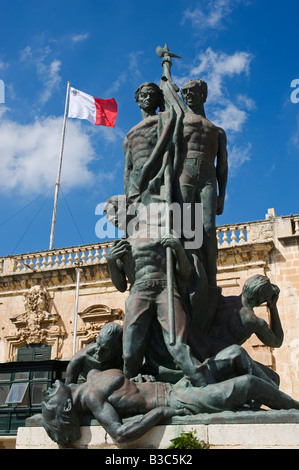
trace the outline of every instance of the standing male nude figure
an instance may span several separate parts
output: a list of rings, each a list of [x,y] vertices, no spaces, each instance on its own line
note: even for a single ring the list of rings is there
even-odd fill
[[[207,274],[209,286],[216,286],[217,258],[216,215],[222,214],[224,205],[228,168],[227,158],[226,137],[224,130],[216,126],[205,117],[204,106],[207,95],[207,87],[206,82],[190,80],[183,85],[181,89],[182,97],[187,106],[183,119],[183,136],[181,140],[180,155],[181,166],[177,189],[177,196],[181,203],[203,203],[203,244],[201,248],[202,262]]]

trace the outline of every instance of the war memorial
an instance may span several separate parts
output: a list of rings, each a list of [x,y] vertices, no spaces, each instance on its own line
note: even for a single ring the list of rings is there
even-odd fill
[[[181,431],[195,429],[202,440],[217,448],[294,448],[299,447],[299,400],[281,389],[280,371],[284,369],[277,351],[285,345],[285,334],[277,304],[288,284],[281,269],[282,286],[272,282],[273,272],[266,265],[279,263],[274,238],[290,249],[293,261],[298,247],[299,217],[277,219],[270,210],[264,222],[247,225],[247,243],[241,226],[222,228],[223,248],[219,249],[220,230],[215,217],[224,211],[228,169],[226,132],[211,122],[205,112],[205,103],[208,98],[208,84],[192,76],[180,89],[171,79],[172,62],[181,59],[166,46],[157,48],[156,53],[162,64],[162,77],[159,85],[149,81],[141,84],[135,92],[135,100],[141,111],[141,121],[129,130],[123,143],[124,159],[124,186],[117,195],[112,195],[105,203],[106,219],[124,232],[124,237],[107,245],[100,265],[102,273],[98,278],[93,264],[84,258],[82,269],[86,288],[90,288],[94,279],[110,283],[110,304],[108,309],[86,309],[81,316],[85,329],[81,325],[74,353],[67,364],[65,375],[44,391],[41,413],[28,418],[24,426],[18,428],[16,448],[165,448]],[[66,334],[58,313],[49,312],[45,291],[56,284],[49,274],[48,284],[36,282],[28,291],[26,309],[31,315],[32,338],[28,314],[23,335],[6,335],[12,361],[20,344],[51,344],[56,353],[50,357],[59,361]],[[75,266],[60,265],[59,282],[65,286],[68,280],[74,284]],[[12,320],[17,330],[21,331],[25,319],[20,316]],[[259,343],[255,350],[244,346],[254,335]],[[223,295],[224,285],[235,288],[236,295]],[[90,326],[101,314],[104,319],[99,328]],[[10,267],[16,285],[16,265]],[[229,230],[233,235],[229,244],[226,235]],[[87,335],[95,342],[88,346]],[[295,309],[298,298],[293,295]],[[293,346],[299,341],[293,336]],[[237,242],[236,229],[240,234]]]

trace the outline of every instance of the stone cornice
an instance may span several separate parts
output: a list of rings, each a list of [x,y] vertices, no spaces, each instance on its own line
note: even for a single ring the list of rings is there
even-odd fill
[[[267,241],[256,243],[248,243],[241,245],[236,245],[223,248],[219,250],[217,263],[218,267],[218,272],[229,270],[243,269],[252,266],[263,266],[268,263],[269,256],[270,252],[274,249],[274,240],[269,240],[271,241]]]
[[[31,271],[23,271],[0,276],[0,295],[13,295],[13,291],[25,291],[37,284],[45,286],[51,291],[58,289],[73,289],[76,284],[76,268],[74,267],[66,267],[52,268],[52,270]],[[97,264],[81,266],[82,271],[81,276],[81,287],[97,284],[111,284],[107,263],[99,263]]]

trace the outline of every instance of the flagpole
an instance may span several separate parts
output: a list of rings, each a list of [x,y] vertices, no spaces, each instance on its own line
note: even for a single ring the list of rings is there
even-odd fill
[[[76,269],[77,278],[76,287],[76,300],[75,305],[74,324],[74,328],[73,347],[73,355],[75,355],[76,351],[77,330],[78,308],[79,296],[80,280],[80,276],[82,269],[78,266],[80,266],[80,263],[77,264]]]
[[[54,206],[52,220],[49,249],[52,250],[54,246],[54,237],[56,222],[57,207],[58,203],[58,199],[60,184],[61,171],[64,146],[65,133],[67,116],[67,111],[69,98],[70,84],[70,80],[67,83],[67,88],[65,106],[62,135],[61,142],[60,155],[58,167],[57,178],[55,187]]]

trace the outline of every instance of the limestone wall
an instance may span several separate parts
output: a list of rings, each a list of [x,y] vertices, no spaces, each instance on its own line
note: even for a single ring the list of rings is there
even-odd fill
[[[2,260],[2,272],[0,276],[0,322],[1,326],[0,341],[0,362],[15,361],[18,348],[28,344],[46,343],[52,346],[51,359],[68,359],[73,355],[74,333],[74,327],[76,307],[77,270],[80,264],[80,287],[79,291],[76,342],[76,351],[83,347],[89,342],[95,339],[102,325],[110,321],[122,321],[126,294],[120,294],[112,284],[105,259],[106,245],[96,245],[98,246],[78,247],[53,252],[37,253],[22,255],[16,259],[6,258]],[[25,297],[29,295],[34,286],[40,291],[45,290],[47,294],[47,305],[41,309],[37,306],[27,308]],[[90,256],[83,259],[87,250]],[[45,264],[39,263],[41,257]],[[63,260],[66,250],[68,255]]]
[[[268,276],[273,284],[277,284],[280,289],[280,296],[277,304],[284,332],[284,342],[280,348],[275,349],[264,346],[254,334],[243,346],[254,359],[269,366],[281,376],[281,389],[295,398],[299,400],[299,248],[299,216],[277,217],[273,209],[269,209],[264,220],[242,224],[246,231],[246,238],[240,243],[229,243],[225,240],[220,246],[218,260],[218,283],[222,288],[223,295],[239,295],[246,279],[255,274],[262,274]],[[255,309],[255,313],[269,322],[269,314],[266,306],[261,306]],[[224,234],[228,233],[225,226]],[[221,226],[218,231],[223,232]]]

